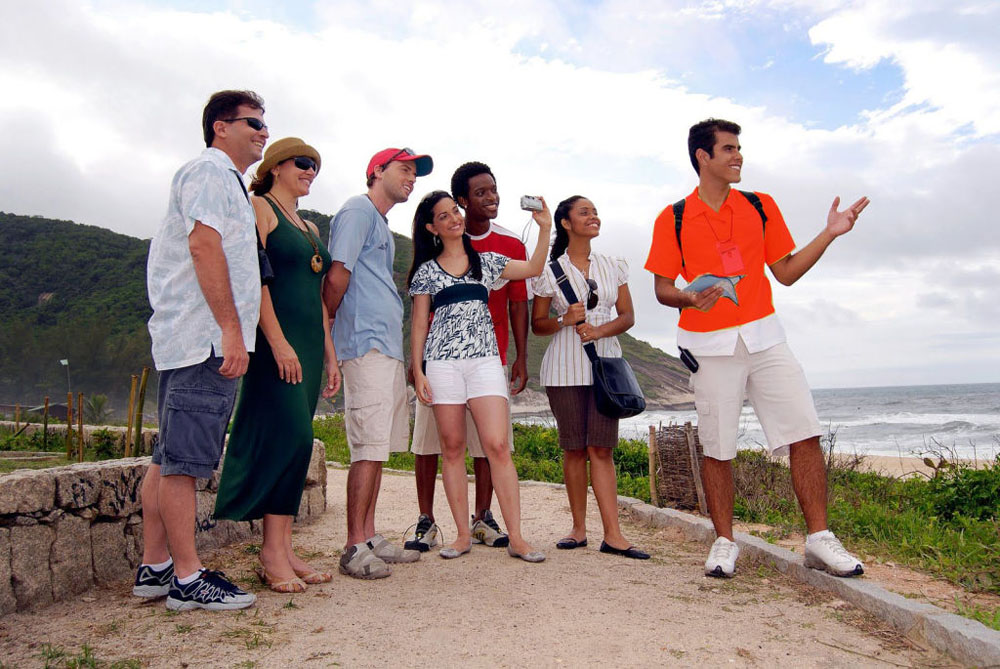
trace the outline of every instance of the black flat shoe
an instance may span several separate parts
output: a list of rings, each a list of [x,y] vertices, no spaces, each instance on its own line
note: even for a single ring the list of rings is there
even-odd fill
[[[556,544],[557,549],[573,549],[585,547],[587,546],[587,540],[585,537],[581,542],[571,537],[567,537],[558,541]]]
[[[633,546],[630,546],[625,549],[619,549],[611,546],[605,542],[602,541],[599,551],[605,553],[618,555],[634,559],[644,560],[650,558],[649,554]]]

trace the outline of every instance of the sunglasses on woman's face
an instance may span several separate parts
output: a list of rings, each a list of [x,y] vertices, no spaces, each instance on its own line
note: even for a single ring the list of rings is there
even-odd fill
[[[296,156],[293,160],[295,166],[302,171],[307,171],[311,169],[318,172],[318,167],[316,163],[312,158],[305,156]]]
[[[586,305],[586,310],[592,310],[598,305],[598,284],[593,278],[586,279],[589,291]]]
[[[226,119],[222,119],[223,122],[230,123],[241,121],[245,121],[249,127],[256,131],[260,131],[266,129],[267,127],[265,123],[256,117],[236,117],[238,118]]]

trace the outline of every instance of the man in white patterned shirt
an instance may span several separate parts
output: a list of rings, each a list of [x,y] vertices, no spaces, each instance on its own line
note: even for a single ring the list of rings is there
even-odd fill
[[[245,373],[254,344],[261,297],[255,218],[241,175],[261,157],[268,135],[262,99],[251,91],[221,91],[212,95],[203,112],[204,152],[177,171],[172,184],[167,214],[149,249],[147,287],[153,314],[149,322],[153,358],[159,374],[159,438],[142,486],[144,554],[132,592],[141,598],[167,596],[167,609],[237,609],[251,606],[256,599],[226,579],[222,573],[203,569],[195,547],[196,478],[209,478],[219,462],[239,377]]]

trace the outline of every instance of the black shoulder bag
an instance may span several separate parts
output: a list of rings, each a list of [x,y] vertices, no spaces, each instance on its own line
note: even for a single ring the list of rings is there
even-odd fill
[[[645,410],[646,404],[642,391],[628,362],[622,357],[601,357],[597,355],[596,345],[592,342],[582,345],[592,365],[593,387],[597,409],[601,414],[614,419],[627,418],[637,415]],[[549,265],[564,296],[570,305],[579,301],[566,275],[557,261],[551,261]]]
[[[264,246],[260,237],[259,230],[255,223],[254,227],[257,241],[257,252],[259,264],[259,271],[262,286],[268,286],[273,282],[275,275]],[[238,172],[232,170],[248,202],[250,202],[248,193]]]

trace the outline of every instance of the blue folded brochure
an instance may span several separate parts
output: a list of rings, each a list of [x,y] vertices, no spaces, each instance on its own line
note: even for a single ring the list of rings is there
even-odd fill
[[[703,274],[695,279],[683,289],[683,291],[696,293],[700,292],[717,284],[721,284],[723,288],[723,296],[728,298],[738,305],[739,303],[735,288],[736,284],[746,275],[737,275],[725,277],[712,274]]]

